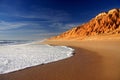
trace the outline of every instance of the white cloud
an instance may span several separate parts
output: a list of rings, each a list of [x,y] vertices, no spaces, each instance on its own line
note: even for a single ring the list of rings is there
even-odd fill
[[[54,10],[51,14],[48,10],[48,12],[40,13],[42,12],[37,12],[26,14],[21,14],[15,15],[18,17],[32,19],[39,19],[49,21],[53,21],[51,22],[56,21],[54,22],[59,21],[66,21],[70,20],[69,14],[68,14],[64,12],[62,13],[63,12],[59,13],[56,13]],[[38,13],[39,13],[39,14],[38,15]]]
[[[17,23],[19,22],[14,23],[10,22],[0,21],[0,30],[6,30],[10,29],[17,28],[27,25],[28,24],[22,23]]]
[[[72,28],[78,25],[80,25],[80,23],[65,23],[67,24],[59,23],[54,23],[48,26],[50,26],[50,27],[59,29],[60,30],[67,30]]]
[[[69,24],[65,24],[65,28],[64,26],[63,29],[69,29],[77,26],[81,24],[79,23],[67,23]]]
[[[50,36],[54,36],[60,34],[58,33],[53,33],[46,32],[42,33],[38,33],[34,34],[31,35],[38,36],[44,36],[42,37]]]
[[[70,19],[70,14],[67,13],[67,12],[59,10],[55,10],[48,8],[37,9],[33,9],[28,11],[23,12],[21,11],[17,11],[17,9],[13,9],[13,10],[12,9],[12,7],[8,7],[11,9],[7,10],[7,6],[3,6],[2,7],[5,7],[6,10],[2,12],[0,12],[0,17],[8,17],[8,21],[10,17],[10,20],[12,20],[12,22],[8,22],[7,19],[4,19],[0,21],[0,32],[4,33],[0,35],[4,35],[3,38],[6,35],[13,36],[14,39],[14,35],[17,39],[18,38],[21,36],[21,38],[23,37],[25,38],[29,38],[27,37],[32,38],[43,37],[47,37],[56,35],[62,31],[67,30],[65,29],[70,29],[75,24],[67,24],[61,23],[67,21],[67,23]],[[59,29],[57,33],[57,31],[54,31],[52,32],[53,27],[54,28]],[[20,28],[23,27],[23,29],[17,29],[15,28]],[[21,21],[17,21],[18,18],[18,20],[20,19]],[[24,30],[24,27],[28,27],[26,28]],[[29,28],[31,25],[31,29]],[[12,10],[13,11],[9,11],[10,10]],[[1,6],[0,7],[1,9]],[[11,19],[12,18],[14,19]],[[6,21],[3,21],[4,20]],[[15,30],[12,30],[13,29]],[[4,31],[5,30],[7,31]]]
[[[10,22],[4,21],[0,21],[0,31],[4,30],[15,29],[22,27],[27,27],[29,29],[30,26],[34,28],[35,27],[39,27],[40,28],[41,27],[42,28],[41,24],[38,22],[32,22],[34,21],[30,22],[32,21],[19,22]]]
[[[39,19],[49,21],[56,21],[54,22],[59,21],[66,21],[70,20],[70,14],[64,11],[60,10],[56,10],[49,8],[41,8],[39,9],[35,9],[23,12],[21,11],[19,11],[16,9],[13,10],[8,12],[9,11],[5,12],[7,11],[3,12],[0,12],[0,16],[3,16],[1,15],[10,17],[23,18],[23,19],[26,18],[27,20],[32,19]]]

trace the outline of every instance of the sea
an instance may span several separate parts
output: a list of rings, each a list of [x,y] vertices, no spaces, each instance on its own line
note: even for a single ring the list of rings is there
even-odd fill
[[[20,70],[30,67],[39,65],[44,64],[50,63],[56,61],[68,58],[72,56],[73,56],[73,51],[75,50],[69,47],[63,46],[53,46],[40,44],[36,44],[35,45],[36,41],[24,40],[0,40],[0,74],[4,74]]]

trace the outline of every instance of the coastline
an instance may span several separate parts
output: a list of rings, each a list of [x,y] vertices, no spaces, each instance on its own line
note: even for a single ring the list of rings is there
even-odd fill
[[[48,42],[48,44],[57,45],[61,45],[68,46],[74,49],[75,49],[75,55],[69,58],[55,62],[50,63],[43,65],[36,66],[32,67],[22,70],[11,73],[6,74],[2,75],[0,75],[0,80],[118,80],[120,79],[119,75],[120,71],[119,66],[120,54],[118,54],[120,51],[119,49],[115,49],[118,48],[119,48],[120,41],[115,41],[110,43],[102,42],[97,42],[91,43],[91,41],[86,42],[72,41],[64,41],[58,42],[54,41],[52,42]],[[109,46],[112,45],[113,45],[113,47]],[[110,52],[109,50],[110,48]],[[94,45],[91,45],[92,44]],[[113,51],[115,52],[112,52]],[[114,53],[116,54],[113,54]]]

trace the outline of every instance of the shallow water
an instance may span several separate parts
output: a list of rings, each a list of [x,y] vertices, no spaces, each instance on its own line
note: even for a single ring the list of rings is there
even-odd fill
[[[0,74],[2,74],[12,72],[14,71],[23,69],[29,67],[38,65],[42,64],[46,64],[47,63],[56,61],[67,58],[72,56],[73,50],[73,49],[68,47],[62,46],[55,46],[43,45],[27,44],[19,44],[17,45],[10,45],[0,46]]]

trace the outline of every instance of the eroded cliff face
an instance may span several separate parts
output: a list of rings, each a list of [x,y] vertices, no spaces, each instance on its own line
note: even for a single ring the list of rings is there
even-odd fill
[[[107,12],[104,12],[99,14],[94,18],[90,20],[90,21],[86,23],[75,27],[57,36],[50,38],[52,40],[67,39],[67,40],[76,39],[84,39],[91,36],[102,35],[109,35],[120,34],[120,9],[113,9]]]

